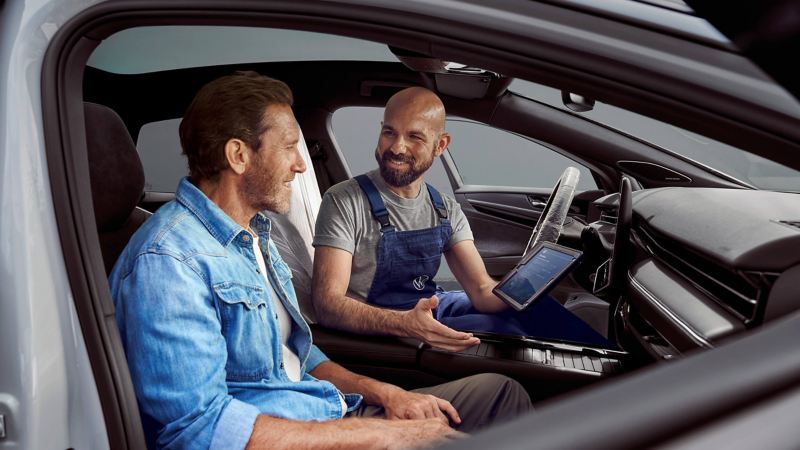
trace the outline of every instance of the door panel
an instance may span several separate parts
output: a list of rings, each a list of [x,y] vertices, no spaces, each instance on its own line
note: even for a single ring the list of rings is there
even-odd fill
[[[514,267],[521,257],[551,191],[544,189],[505,188],[474,186],[464,186],[455,192],[456,199],[460,204],[472,229],[476,246],[483,259],[489,273],[492,277],[501,277]],[[580,236],[585,224],[589,204],[595,199],[606,194],[601,190],[592,190],[575,195],[558,244],[581,249]]]

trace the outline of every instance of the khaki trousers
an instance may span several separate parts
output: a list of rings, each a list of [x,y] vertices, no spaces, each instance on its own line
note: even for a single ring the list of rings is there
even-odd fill
[[[489,425],[502,423],[533,410],[529,396],[522,386],[514,380],[505,376],[496,374],[479,374],[435,386],[413,390],[418,393],[429,394],[449,401],[460,415],[463,423],[453,427],[462,432],[471,433]],[[382,417],[384,413],[382,406],[363,405],[349,415],[353,417]]]

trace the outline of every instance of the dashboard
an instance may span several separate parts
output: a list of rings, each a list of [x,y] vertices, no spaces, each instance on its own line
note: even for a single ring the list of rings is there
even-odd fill
[[[800,198],[797,194],[748,190],[701,188],[660,188],[633,192],[633,219],[631,235],[632,254],[617,321],[621,334],[632,339],[655,358],[668,359],[693,349],[713,347],[731,336],[794,311],[800,304],[796,286],[800,285]]]

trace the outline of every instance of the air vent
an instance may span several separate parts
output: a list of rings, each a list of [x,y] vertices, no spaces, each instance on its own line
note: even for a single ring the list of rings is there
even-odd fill
[[[797,230],[800,230],[800,220],[776,220],[776,222],[793,228]]]
[[[635,178],[648,180],[660,184],[666,184],[689,183],[692,181],[688,176],[657,164],[640,161],[618,161],[617,165],[622,169],[635,177]]]
[[[618,218],[616,214],[616,209],[615,209],[611,211],[605,211],[601,212],[599,220],[603,222],[609,223],[612,224],[616,224],[618,220]]]

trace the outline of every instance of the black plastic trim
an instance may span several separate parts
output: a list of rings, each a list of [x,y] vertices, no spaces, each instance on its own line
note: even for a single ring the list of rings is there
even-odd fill
[[[735,413],[751,411],[755,405],[771,397],[776,398],[795,391],[800,381],[800,337],[800,314],[794,314],[785,319],[771,323],[756,333],[708,351],[698,352],[667,364],[652,365],[611,384],[606,384],[556,402],[539,405],[535,413],[477,435],[470,439],[452,443],[444,449],[475,450],[488,448],[507,449],[562,449],[607,448],[621,449],[650,448],[697,430],[701,430],[710,423]]]

